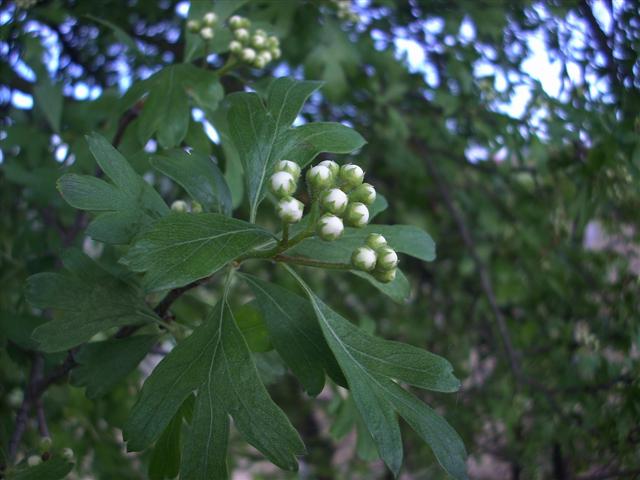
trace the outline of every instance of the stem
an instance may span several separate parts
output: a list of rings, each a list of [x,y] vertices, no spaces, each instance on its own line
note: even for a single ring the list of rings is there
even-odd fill
[[[288,243],[289,239],[289,223],[284,223],[283,226],[281,244],[287,245],[286,244]]]
[[[235,56],[231,56],[227,62],[219,69],[215,72],[219,77],[223,76],[224,75],[233,68],[235,67],[238,62]]]

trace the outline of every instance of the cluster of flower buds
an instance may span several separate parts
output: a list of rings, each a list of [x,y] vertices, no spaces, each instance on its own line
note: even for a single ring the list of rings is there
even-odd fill
[[[253,32],[250,31],[251,24],[249,19],[237,15],[233,15],[228,19],[228,24],[232,31],[234,39],[229,44],[229,49],[231,53],[242,61],[251,65],[257,68],[263,68],[274,59],[278,59],[281,55],[278,38],[274,36],[268,36],[264,30],[257,29]]]
[[[270,190],[278,199],[278,203],[276,209],[278,217],[285,223],[289,224],[298,222],[302,219],[304,208],[304,204],[292,196],[296,191],[301,172],[300,166],[295,162],[287,160],[282,160],[276,165],[276,169],[270,179],[269,186]]]
[[[342,235],[345,225],[360,228],[368,224],[370,215],[368,207],[375,201],[376,195],[375,188],[371,185],[363,182],[365,172],[356,164],[347,164],[340,166],[335,162],[330,160],[325,160],[307,170],[306,179],[312,197],[319,199],[321,209],[325,212],[318,220],[317,231],[318,236],[324,240],[331,241],[338,239]]]
[[[339,19],[343,20],[347,20],[356,23],[360,22],[360,18],[357,13],[353,10],[351,0],[331,0],[337,9],[337,14]]]
[[[202,213],[203,209],[202,205],[198,202],[194,201],[190,204],[183,200],[175,200],[171,205],[171,210],[178,213]]]
[[[359,247],[353,252],[351,260],[353,266],[357,269],[370,273],[379,281],[383,283],[388,283],[394,280],[397,272],[398,258],[396,251],[389,246],[385,238],[381,234],[373,233],[368,235],[364,246]]]
[[[215,34],[214,28],[217,24],[218,20],[217,15],[211,11],[204,14],[201,20],[192,19],[187,22],[187,28],[193,33],[198,33],[203,39],[208,41],[213,39]]]
[[[38,0],[16,0],[15,4],[17,8],[26,9],[28,9],[34,6],[38,3]]]

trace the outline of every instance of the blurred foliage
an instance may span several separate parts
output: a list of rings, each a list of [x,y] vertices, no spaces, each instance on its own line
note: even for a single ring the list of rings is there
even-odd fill
[[[358,22],[338,18],[335,1],[237,1],[241,13],[280,38],[283,57],[264,69],[238,68],[221,79],[227,93],[249,86],[259,91],[269,77],[287,75],[326,82],[303,111],[302,120],[340,121],[357,129],[368,142],[358,157],[377,189],[389,200],[389,209],[380,214],[380,222],[418,225],[431,233],[438,245],[438,259],[429,265],[407,260],[402,266],[412,285],[411,297],[402,307],[377,294],[369,283],[339,273],[306,271],[316,291],[363,326],[385,337],[408,341],[450,359],[464,387],[457,395],[421,395],[428,401],[433,398],[467,445],[471,478],[630,478],[640,472],[640,324],[638,320],[640,135],[640,5],[637,1],[461,0],[363,1],[352,7],[361,16]],[[4,2],[0,8],[0,145],[3,153],[0,168],[0,321],[0,413],[0,440],[4,459],[31,365],[30,332],[39,321],[25,302],[22,288],[28,275],[58,267],[60,250],[76,244],[109,260],[119,257],[118,247],[104,247],[76,235],[85,227],[55,190],[56,180],[64,173],[94,174],[95,167],[83,136],[95,130],[110,138],[120,134],[119,148],[168,200],[187,195],[150,171],[149,158],[157,143],[145,144],[154,131],[134,111],[142,90],[122,97],[128,86],[187,56],[200,68],[219,68],[228,54],[221,49],[206,57],[185,31],[184,2],[145,0],[132,1],[46,0],[38,2]],[[152,355],[140,369],[96,401],[87,400],[83,389],[61,384],[48,389],[43,401],[55,449],[72,448],[78,461],[70,478],[146,478],[150,455],[124,455],[120,431]],[[301,432],[309,452],[300,475],[305,478],[386,478],[369,437],[349,433],[364,427],[351,402],[337,388],[311,403],[272,353],[256,353],[263,380],[282,379],[269,390]],[[227,178],[238,217],[248,217],[249,205],[240,201],[236,151],[207,138],[200,114],[186,120],[184,143],[216,157]],[[442,474],[428,449],[409,428],[405,433],[405,478],[440,478]],[[265,466],[232,432],[231,466],[249,470],[254,478],[295,478]],[[219,294],[214,287],[182,297],[173,308],[178,321],[192,326]],[[558,69],[559,89],[552,94],[542,84],[555,73],[525,66],[532,51],[549,55]],[[21,459],[40,451],[35,422],[29,424],[21,450]],[[204,112],[204,118],[213,124],[224,142],[227,127],[215,112]],[[250,339],[258,351],[269,350],[269,341],[255,330]],[[45,372],[64,361],[64,354],[45,355]],[[242,328],[253,329],[255,309],[246,306]],[[514,98],[525,99],[521,114],[513,115],[506,107]],[[408,42],[419,59],[418,65],[399,53]],[[133,106],[134,116],[124,133],[117,128]],[[27,95],[33,99],[33,108],[18,105]],[[221,3],[197,0],[194,9]]]

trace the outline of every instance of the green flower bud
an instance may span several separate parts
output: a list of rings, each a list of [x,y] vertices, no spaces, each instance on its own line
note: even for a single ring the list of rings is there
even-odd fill
[[[368,271],[373,271],[376,266],[377,258],[376,252],[372,249],[366,246],[356,248],[353,253],[351,258],[351,262],[354,267],[360,270],[370,272]]]
[[[369,211],[366,205],[359,202],[355,202],[348,205],[344,215],[344,218],[347,225],[359,228],[363,227],[367,225],[369,220]]]
[[[187,203],[185,201],[181,200],[177,200],[173,202],[171,206],[171,210],[180,213],[184,213],[189,211],[189,207]]]
[[[237,15],[234,15],[229,18],[228,23],[231,28],[235,30],[235,29],[242,28],[243,24],[243,18]]]
[[[398,257],[396,251],[388,246],[383,246],[376,250],[378,258],[377,269],[381,271],[385,270],[391,270],[396,268],[398,264]]]
[[[242,17],[241,26],[242,28],[246,28],[246,29],[250,28],[251,24],[251,22],[248,18]]]
[[[366,241],[366,245],[375,250],[376,250],[382,247],[387,246],[387,242],[384,236],[376,233],[372,233],[367,236]]]
[[[320,165],[316,165],[308,170],[306,176],[306,180],[308,185],[311,189],[315,191],[319,191],[332,186],[333,184],[333,177],[329,168]]]
[[[301,169],[299,165],[295,162],[288,160],[281,160],[276,166],[276,171],[282,171],[290,173],[294,178],[294,179],[298,180],[301,173]]]
[[[267,63],[265,60],[265,58],[261,56],[258,56],[253,62],[253,66],[260,69],[265,67]]]
[[[371,184],[367,183],[363,183],[355,188],[349,193],[349,197],[350,201],[363,203],[369,207],[375,201],[376,197],[376,190]]]
[[[274,49],[279,47],[280,43],[278,37],[274,36],[271,36],[267,38],[266,43],[266,47],[270,49]]]
[[[207,12],[203,17],[203,21],[205,25],[210,26],[215,26],[215,23],[216,25],[218,19],[217,16],[214,12]]]
[[[270,52],[268,51],[263,51],[259,53],[258,58],[260,58],[267,64],[272,61],[272,57],[273,58]]]
[[[280,48],[274,48],[270,50],[273,59],[279,59],[281,56],[281,52]]]
[[[254,61],[256,57],[256,51],[250,48],[244,48],[241,52],[241,57],[245,62],[249,62],[249,63]]]
[[[196,201],[192,201],[191,204],[191,212],[194,213],[201,213],[203,212],[203,208],[201,204],[200,203]]]
[[[240,54],[242,51],[243,47],[241,43],[241,42],[234,40],[229,43],[229,49],[232,53],[236,54]]]
[[[249,39],[249,32],[247,29],[241,28],[234,31],[234,36],[238,41],[245,42]]]
[[[252,36],[251,40],[251,44],[256,48],[263,48],[265,45],[267,40],[266,36],[257,33]]]
[[[214,38],[215,33],[212,27],[205,27],[200,30],[200,36],[205,40],[210,40]]]
[[[337,188],[332,188],[324,192],[321,199],[321,205],[323,209],[331,213],[336,215],[340,215],[346,210],[348,203],[348,198],[346,194],[341,190]]]
[[[27,461],[27,465],[30,467],[34,467],[42,463],[42,459],[40,456],[36,455],[32,455],[28,457]]]
[[[317,165],[319,165],[327,167],[331,172],[334,179],[337,179],[339,174],[340,168],[340,167],[335,161],[329,160],[324,160]]]
[[[296,223],[300,221],[303,215],[304,207],[303,203],[292,197],[283,197],[278,203],[276,209],[278,217],[285,223]]]
[[[72,461],[74,458],[74,451],[70,448],[67,447],[62,450],[62,456],[69,461]]]
[[[395,280],[397,272],[396,268],[389,270],[374,271],[373,274],[374,278],[380,282],[385,283],[389,283]]]
[[[342,184],[348,188],[352,188],[356,187],[362,183],[364,178],[364,173],[361,167],[357,165],[353,164],[345,164],[340,167],[339,178]]]
[[[42,437],[39,442],[39,448],[41,452],[43,452],[47,451],[51,448],[52,444],[52,440],[51,437],[45,436],[47,437]]]
[[[293,175],[285,171],[280,171],[273,174],[270,179],[269,185],[270,189],[277,197],[282,198],[292,195],[297,189],[296,181]]]
[[[333,214],[328,213],[323,215],[322,215],[318,221],[316,230],[319,237],[324,240],[329,241],[333,241],[339,238],[344,233],[344,226],[341,219]]]
[[[195,33],[200,31],[201,25],[200,21],[191,19],[187,23],[187,28],[190,32]]]

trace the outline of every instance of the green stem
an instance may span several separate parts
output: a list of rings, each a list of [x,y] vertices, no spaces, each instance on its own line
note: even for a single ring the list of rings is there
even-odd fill
[[[235,67],[238,62],[235,56],[231,56],[227,62],[219,69],[215,72],[220,78],[233,68]]]
[[[273,257],[274,261],[288,264],[306,266],[318,268],[340,270],[350,270],[353,268],[350,264],[346,263],[325,262],[304,257],[289,256],[278,254]]]
[[[283,226],[281,244],[287,245],[288,244],[289,238],[289,225],[288,223],[284,223]]]

